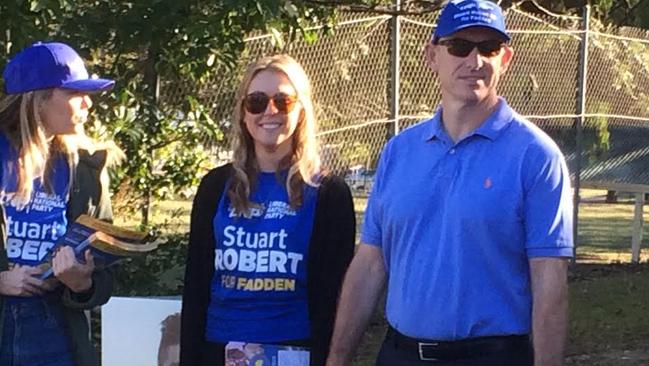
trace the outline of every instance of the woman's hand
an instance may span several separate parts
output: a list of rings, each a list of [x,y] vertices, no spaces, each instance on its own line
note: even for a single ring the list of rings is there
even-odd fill
[[[42,274],[43,270],[37,267],[23,266],[16,264],[9,270],[0,272],[0,294],[7,296],[19,296],[23,297],[43,295],[45,292],[52,291],[57,285],[57,281],[45,280],[41,280],[38,276]]]
[[[82,293],[91,289],[92,285],[92,274],[95,268],[94,259],[89,249],[85,251],[85,264],[80,263],[76,257],[73,248],[68,246],[64,246],[57,251],[53,259],[52,264],[54,275],[59,281],[76,293]]]

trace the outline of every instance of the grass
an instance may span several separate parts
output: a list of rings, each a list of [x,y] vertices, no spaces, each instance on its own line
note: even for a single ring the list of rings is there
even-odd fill
[[[568,350],[568,365],[649,365],[649,291],[649,265],[603,265],[581,264],[573,272],[573,279],[570,284],[571,303],[570,310],[570,340]]]
[[[634,202],[629,199],[623,199],[613,204],[603,203],[603,195],[595,200],[592,195],[589,200],[580,204],[579,227],[579,237],[578,258],[583,262],[592,262],[619,263],[630,262],[631,254],[630,249],[633,229]],[[643,225],[643,237],[642,248],[649,248],[649,225]],[[643,209],[645,219],[649,216],[649,205],[645,205]],[[649,260],[649,255],[646,250],[641,255],[641,259],[645,261]]]
[[[570,325],[567,365],[578,366],[649,365],[649,257],[649,226],[645,225],[642,246],[641,262],[646,262],[638,265],[630,265],[634,205],[633,200],[627,197],[621,197],[618,203],[604,203],[605,191],[583,190],[579,218],[579,246],[577,252],[577,263],[571,270],[570,292],[571,296]],[[191,203],[187,201],[166,201],[153,205],[152,210],[152,223],[161,226],[165,233],[188,231]],[[372,366],[385,330],[382,307],[375,314],[354,362],[354,366]],[[118,224],[135,227],[139,224],[139,214],[118,214],[115,219]],[[357,212],[357,224],[360,229],[367,201],[363,196],[354,199]],[[649,217],[649,205],[644,207],[645,217]]]

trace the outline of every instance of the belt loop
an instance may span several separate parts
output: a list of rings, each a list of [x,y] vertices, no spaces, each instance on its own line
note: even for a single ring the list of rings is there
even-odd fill
[[[418,342],[418,349],[419,359],[422,361],[438,361],[438,358],[428,357],[424,355],[425,349],[425,347],[431,346],[432,347],[436,347],[440,344],[438,343],[432,343]]]

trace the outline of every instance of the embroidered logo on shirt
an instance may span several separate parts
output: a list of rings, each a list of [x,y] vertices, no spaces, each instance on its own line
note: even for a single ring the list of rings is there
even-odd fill
[[[287,216],[296,216],[296,211],[292,209],[288,203],[280,201],[271,201],[266,211],[265,219],[281,219]]]
[[[485,189],[490,189],[493,185],[493,183],[490,177],[487,177],[484,181],[483,185]]]

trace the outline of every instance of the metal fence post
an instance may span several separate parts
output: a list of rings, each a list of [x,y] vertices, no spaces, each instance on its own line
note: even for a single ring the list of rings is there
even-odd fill
[[[585,5],[583,11],[583,28],[580,57],[579,70],[577,105],[577,117],[575,123],[576,142],[575,149],[575,167],[573,213],[573,233],[574,249],[573,264],[576,260],[576,253],[578,245],[578,237],[580,194],[581,159],[583,150],[583,126],[585,122],[587,90],[588,64],[588,58],[590,15],[590,5]]]
[[[635,193],[635,200],[634,219],[632,241],[632,263],[637,264],[640,260],[641,248],[643,236],[643,209],[645,198],[645,192]]]
[[[390,97],[391,101],[390,110],[390,117],[394,122],[393,136],[399,134],[399,98],[400,86],[399,82],[400,76],[400,16],[397,14],[393,14],[391,21],[391,62]],[[400,6],[401,2],[400,0],[394,0],[394,9],[398,12],[401,8]]]

